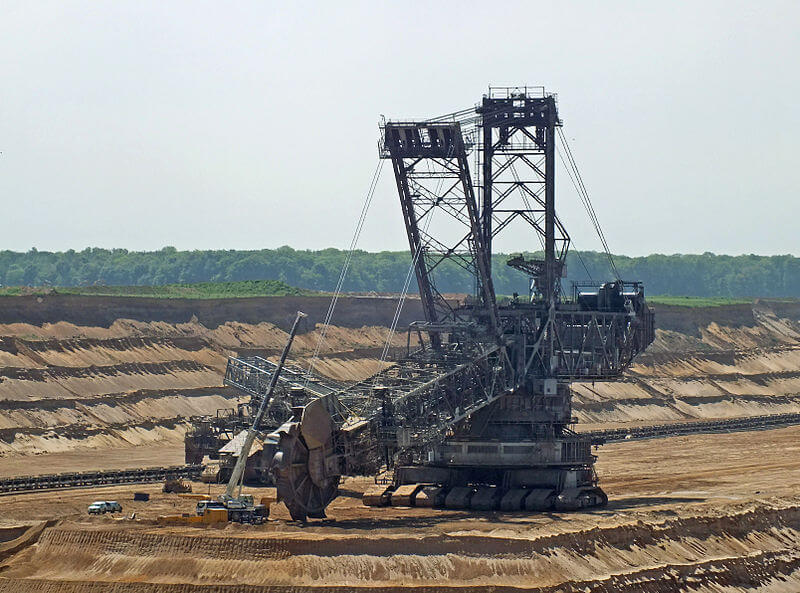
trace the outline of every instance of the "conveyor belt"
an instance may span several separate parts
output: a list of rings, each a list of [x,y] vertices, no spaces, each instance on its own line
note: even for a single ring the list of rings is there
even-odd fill
[[[694,434],[703,434],[732,432],[778,428],[800,424],[800,414],[794,413],[766,415],[706,421],[686,422],[584,432],[579,434],[590,436],[594,444],[635,440],[670,437]]]
[[[246,393],[258,399],[263,397],[273,373],[277,365],[273,362],[258,356],[240,358],[230,357],[228,361],[224,383],[237,388]],[[314,376],[310,377],[302,368],[285,364],[278,379],[279,384],[286,386],[295,384],[304,386],[311,394],[318,397],[342,390],[344,386],[335,381]]]
[[[42,490],[125,484],[156,482],[172,479],[186,478],[191,479],[198,479],[204,468],[201,464],[181,466],[142,468],[135,469],[53,474],[33,476],[22,476],[7,478],[0,478],[0,493],[7,493],[28,492]]]

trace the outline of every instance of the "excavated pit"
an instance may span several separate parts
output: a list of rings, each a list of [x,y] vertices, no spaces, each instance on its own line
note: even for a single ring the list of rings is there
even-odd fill
[[[187,528],[155,526],[157,514],[192,511],[193,501],[161,493],[157,484],[134,488],[151,492],[151,503],[132,503],[132,486],[0,497],[0,549],[12,550],[0,558],[0,592],[207,593],[281,591],[539,591],[543,592],[800,591],[800,427],[759,432],[692,436],[609,445],[599,450],[598,473],[610,500],[607,508],[583,514],[520,514],[363,507],[358,498],[371,482],[361,478],[347,480],[326,521],[302,526],[291,523],[281,504],[273,508],[272,520],[262,527]],[[314,349],[327,299],[290,298],[230,300],[217,305],[116,299],[49,297],[27,309],[16,302],[0,315],[0,475],[171,465],[183,459],[183,436],[189,417],[234,408],[240,398],[221,381],[227,354],[236,352],[274,356],[283,345],[287,321],[298,307],[312,312],[311,323],[295,341],[294,362],[306,363]],[[800,411],[800,303],[759,303],[706,308],[656,307],[657,340],[620,382],[574,384],[574,408],[579,430]],[[336,380],[359,380],[376,372],[395,300],[358,298],[343,301],[316,369]],[[88,501],[118,498],[137,521],[85,517]],[[24,527],[55,520],[34,537]],[[392,342],[395,353],[405,346],[404,333]],[[270,494],[269,489],[253,490],[254,495]]]
[[[233,410],[242,399],[241,394],[221,384],[228,354],[240,353],[274,356],[281,350],[287,334],[281,329],[287,311],[300,306],[319,318],[325,298],[230,299],[211,309],[206,302],[161,303],[152,299],[75,298],[71,297],[47,297],[42,301],[23,298],[30,307],[17,307],[21,301],[6,299],[0,331],[0,475],[23,473],[44,473],[46,468],[63,466],[63,470],[130,468],[133,459],[140,461],[145,447],[176,464],[182,459],[183,437],[192,416],[214,415],[220,410]],[[389,329],[357,323],[392,316],[395,299],[344,299],[343,314],[355,327],[330,327],[325,342],[315,369],[339,381],[361,381],[386,365],[379,360]],[[294,343],[295,363],[306,365],[316,346],[320,331],[309,322]],[[405,336],[397,335],[391,343],[391,352],[398,353],[405,344]],[[248,324],[256,316],[263,314],[266,320]],[[131,318],[112,317],[115,311]],[[64,318],[55,317],[60,306]],[[81,451],[87,456],[84,463],[79,458]]]

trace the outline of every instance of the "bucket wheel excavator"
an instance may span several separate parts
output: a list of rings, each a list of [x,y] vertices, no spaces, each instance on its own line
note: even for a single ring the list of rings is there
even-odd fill
[[[538,87],[491,88],[477,107],[433,119],[382,122],[379,155],[392,165],[425,318],[408,328],[420,337],[420,347],[370,379],[345,388],[317,379],[294,380],[295,403],[290,417],[265,439],[275,447],[270,470],[279,496],[296,520],[323,517],[343,475],[376,475],[377,491],[365,495],[364,504],[412,504],[458,508],[517,510],[573,509],[602,505],[608,500],[597,481],[591,439],[573,431],[570,384],[573,380],[608,380],[619,376],[654,339],[654,320],[640,283],[615,280],[600,284],[574,286],[570,295],[562,289],[569,238],[555,211],[556,134],[560,124],[555,96]],[[529,278],[529,295],[500,301],[495,294],[492,277],[492,245],[497,237],[521,225],[540,256],[516,255],[506,263]],[[275,366],[264,360],[230,359],[225,382],[243,389],[257,401]],[[438,291],[436,278],[461,267],[473,277],[474,294],[458,301]]]

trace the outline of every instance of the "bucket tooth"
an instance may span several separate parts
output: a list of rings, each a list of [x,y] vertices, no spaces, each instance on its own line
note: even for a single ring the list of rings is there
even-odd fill
[[[497,487],[479,487],[473,495],[470,501],[470,508],[474,510],[487,511],[497,510],[501,497],[502,490]]]
[[[415,499],[419,491],[423,488],[424,484],[405,484],[395,489],[391,494],[391,506],[397,506],[408,507],[415,506]]]
[[[450,490],[445,499],[445,507],[449,509],[465,509],[470,507],[470,502],[476,489],[471,487],[463,486],[459,486]]]

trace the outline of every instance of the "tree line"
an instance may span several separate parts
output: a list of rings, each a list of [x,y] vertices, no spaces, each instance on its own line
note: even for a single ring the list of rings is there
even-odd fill
[[[32,249],[27,252],[0,251],[0,284],[7,286],[155,285],[203,282],[222,282],[269,279],[306,289],[328,291],[335,289],[348,253],[334,248],[315,251],[294,249],[287,247],[251,251],[235,250],[207,250],[179,251],[170,246],[157,251],[140,252],[117,249],[88,248],[81,251],[48,252]],[[614,256],[614,262],[623,280],[643,281],[648,294],[708,297],[800,297],[800,258],[789,255],[769,256],[744,255],[734,256],[706,254],[651,255],[642,257]],[[354,292],[398,292],[402,290],[411,263],[408,252],[374,252],[355,251],[342,290]],[[568,254],[565,286],[569,291],[570,281],[602,281],[614,279],[605,253],[572,251]],[[495,254],[492,261],[495,289],[498,294],[527,293],[528,280],[525,275],[505,265],[510,255]],[[454,262],[447,262],[436,271],[436,285],[441,292],[471,292],[474,288],[469,274]],[[416,290],[416,282],[412,276],[410,290]]]

